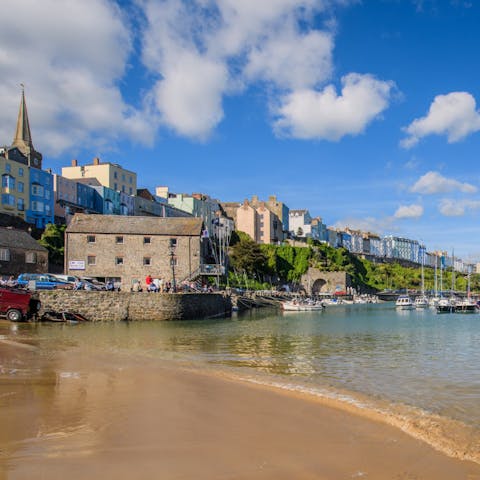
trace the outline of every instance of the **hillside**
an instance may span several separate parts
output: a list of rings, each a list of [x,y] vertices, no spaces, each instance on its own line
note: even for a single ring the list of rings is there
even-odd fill
[[[338,271],[345,271],[351,275],[354,286],[361,290],[372,290],[379,291],[387,289],[395,290],[402,289],[421,289],[421,267],[414,268],[404,267],[397,263],[374,263],[368,260],[360,259],[343,248],[334,248],[328,245],[310,241],[304,246],[278,245],[257,245],[245,234],[238,231],[230,249],[230,283],[235,284],[241,284],[247,276],[250,285],[265,289],[268,285],[288,282],[297,283],[310,266],[327,272]],[[434,289],[434,270],[430,268],[424,268],[425,290]],[[460,291],[466,291],[467,285],[466,275],[455,273],[455,290]],[[480,275],[471,275],[471,291],[480,291]],[[443,284],[444,290],[450,289],[451,283],[451,271],[443,271]],[[440,288],[440,279],[437,286]]]

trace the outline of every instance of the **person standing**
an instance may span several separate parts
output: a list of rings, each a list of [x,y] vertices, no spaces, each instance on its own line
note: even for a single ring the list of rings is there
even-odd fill
[[[150,274],[148,274],[145,280],[146,285],[147,289],[147,291],[150,291],[150,286],[153,280],[153,279]]]

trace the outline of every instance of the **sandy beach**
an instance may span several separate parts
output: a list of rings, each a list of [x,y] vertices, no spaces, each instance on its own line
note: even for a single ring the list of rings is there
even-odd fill
[[[66,479],[73,480],[91,478],[116,479],[310,479],[384,479],[480,480],[480,464],[450,458],[393,427],[311,400],[266,388],[170,366],[146,365],[139,360],[120,365],[106,359],[70,356],[62,362],[62,373],[43,373],[27,388],[24,382],[10,382],[3,378],[0,384],[0,419],[1,479]],[[35,354],[3,343],[1,351],[23,356]]]

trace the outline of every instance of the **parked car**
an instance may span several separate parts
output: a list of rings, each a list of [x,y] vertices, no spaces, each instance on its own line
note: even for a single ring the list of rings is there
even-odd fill
[[[4,315],[8,320],[16,322],[28,319],[37,314],[40,309],[41,305],[40,301],[33,296],[32,293],[26,290],[6,287],[0,287],[0,315]]]
[[[56,274],[51,274],[55,277],[62,281],[74,284],[78,277],[70,275]]]
[[[72,285],[50,274],[37,274],[25,273],[18,276],[17,281],[18,286],[23,287],[28,287],[30,282],[35,282],[36,289],[44,289],[48,290],[57,289],[71,289]]]

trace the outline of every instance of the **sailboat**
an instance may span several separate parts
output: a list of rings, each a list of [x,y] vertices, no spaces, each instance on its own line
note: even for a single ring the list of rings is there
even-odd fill
[[[455,261],[454,254],[452,251],[452,284],[451,289],[450,298],[446,298],[442,297],[438,303],[436,308],[438,313],[454,313],[455,311],[456,302],[454,296],[455,274]],[[443,295],[443,290],[442,293]]]
[[[438,273],[437,269],[438,263],[438,257],[439,256],[435,255],[435,259],[434,280],[434,290],[435,294],[434,297],[430,298],[429,302],[429,306],[435,309],[437,305],[440,300],[440,298],[438,295]]]
[[[429,305],[428,299],[425,295],[424,280],[424,250],[422,250],[421,271],[421,295],[415,298],[415,308],[420,309],[427,308]]]
[[[467,276],[467,297],[462,300],[457,302],[455,308],[455,312],[460,313],[477,313],[477,306],[470,297],[470,270]]]

